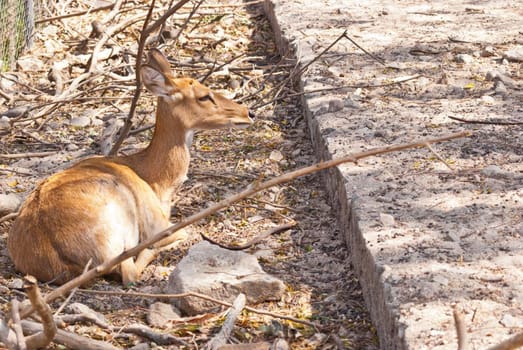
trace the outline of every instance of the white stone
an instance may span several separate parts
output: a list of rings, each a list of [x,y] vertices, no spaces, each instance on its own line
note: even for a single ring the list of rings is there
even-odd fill
[[[245,294],[249,305],[269,300],[279,300],[285,291],[285,286],[282,281],[264,272],[254,256],[241,251],[231,251],[204,241],[193,246],[188,253],[178,264],[170,276],[167,291],[174,294],[192,291],[197,292],[222,300],[232,302],[240,292]],[[175,305],[184,313],[190,315],[195,315],[211,311],[220,305],[196,297],[187,297],[174,300]]]
[[[380,217],[380,221],[384,227],[390,227],[394,225],[395,224],[395,220],[393,216],[389,214],[384,213],[380,213],[379,215]]]

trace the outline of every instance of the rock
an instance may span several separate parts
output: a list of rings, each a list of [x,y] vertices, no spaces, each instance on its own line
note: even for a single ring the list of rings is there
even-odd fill
[[[275,162],[279,162],[283,160],[284,158],[283,154],[279,151],[277,150],[273,150],[270,155],[269,158],[271,160]]]
[[[82,117],[74,117],[70,119],[69,124],[71,126],[75,128],[83,128],[88,126],[91,124],[91,120],[89,117],[85,116],[80,116]]]
[[[511,88],[516,88],[519,86],[518,85],[516,81],[505,74],[498,71],[488,71],[486,75],[486,79],[490,81],[501,82]]]
[[[521,320],[509,314],[505,314],[499,322],[499,323],[508,328],[516,328],[520,327],[521,323]]]
[[[94,319],[98,320],[99,324],[102,324],[109,326],[106,319],[104,315],[91,309],[91,308],[84,304],[77,302],[67,305],[66,310],[70,313],[75,314],[79,314],[87,316]]]
[[[273,350],[289,350],[290,348],[289,344],[283,339],[279,338],[273,342],[273,343],[270,349]]]
[[[157,302],[150,305],[147,315],[147,320],[148,324],[152,327],[161,328],[165,328],[170,321],[176,320],[180,320],[181,318],[179,310],[176,309],[170,304],[159,302]]]
[[[523,47],[517,47],[517,48],[504,52],[503,57],[509,61],[518,62],[523,62]]]
[[[494,89],[496,94],[499,95],[504,96],[508,94],[508,90],[503,82],[499,81],[497,81],[495,85],[495,89]]]
[[[14,279],[8,283],[8,287],[11,289],[22,289],[24,286],[24,282],[23,280],[19,278],[16,278]]]
[[[339,111],[343,109],[345,105],[344,101],[340,99],[337,99],[329,101],[328,110],[329,113],[331,113]]]
[[[458,54],[457,56],[456,54],[455,60],[456,62],[465,64],[469,64],[473,62],[474,62],[474,57],[468,54]]]
[[[346,98],[344,102],[344,107],[357,109],[361,108],[361,106],[359,102],[352,96],[350,96]]]
[[[0,130],[3,129],[10,129],[11,127],[11,125],[9,121],[9,118],[5,116],[1,116],[3,117],[0,117]]]
[[[12,193],[8,193],[10,194],[0,194],[0,215],[3,215],[16,212],[20,206],[22,202],[22,201],[21,197],[16,194]]]
[[[44,65],[43,61],[42,61],[34,56],[26,56],[22,57],[17,60],[17,64],[20,70],[26,72],[32,72],[41,71],[43,70],[45,65]]]
[[[496,50],[495,48],[491,46],[487,46],[480,52],[481,57],[491,57],[496,55]]]
[[[505,178],[509,179],[515,177],[513,173],[506,171],[502,169],[496,165],[488,165],[481,170],[481,173],[485,176],[491,178]]]
[[[395,222],[395,220],[393,216],[389,214],[384,213],[380,213],[379,215],[380,217],[380,221],[384,227],[389,227],[394,226]]]
[[[178,264],[170,276],[167,289],[167,293],[182,293],[190,291],[197,292],[225,301],[232,302],[240,292],[245,294],[249,305],[269,300],[279,300],[285,291],[285,286],[282,281],[264,272],[255,257],[244,252],[227,250],[203,241],[193,246],[188,253]],[[208,312],[216,308],[216,304],[199,298],[191,297],[174,300],[175,305],[185,314],[194,315]]]
[[[482,102],[488,105],[491,105],[495,103],[495,99],[491,96],[487,95],[483,95],[481,98]]]
[[[26,105],[22,106],[19,106],[11,108],[6,111],[1,113],[2,116],[5,117],[9,118],[13,118],[21,116],[25,113],[30,109],[30,107]]]

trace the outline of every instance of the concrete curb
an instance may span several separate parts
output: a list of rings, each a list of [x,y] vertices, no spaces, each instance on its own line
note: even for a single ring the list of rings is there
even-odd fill
[[[331,203],[336,212],[340,229],[344,236],[345,242],[350,253],[353,265],[362,287],[365,300],[374,323],[377,329],[381,348],[386,349],[402,349],[407,348],[402,337],[404,326],[398,322],[397,311],[393,309],[392,305],[386,302],[391,296],[381,278],[382,267],[377,264],[367,246],[359,226],[359,214],[360,208],[358,198],[351,196],[346,187],[347,181],[339,169],[335,167],[324,171],[324,180]],[[312,142],[319,159],[325,160],[332,159],[332,155],[329,150],[322,135],[321,129],[314,117],[306,96],[302,94],[302,103],[309,128]],[[274,1],[266,0],[264,4],[264,10],[270,22],[275,36],[275,40],[281,56],[287,55],[296,49],[290,41],[287,33],[283,33],[276,14]],[[301,93],[304,91],[302,76],[297,78]]]

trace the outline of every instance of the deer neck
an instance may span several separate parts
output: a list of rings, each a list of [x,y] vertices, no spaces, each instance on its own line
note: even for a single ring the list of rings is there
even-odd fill
[[[186,180],[190,159],[189,147],[192,140],[192,130],[186,128],[168,105],[159,97],[158,103],[155,128],[153,137],[148,147],[137,153],[120,159],[133,169],[143,180],[147,182],[164,205],[164,207],[169,208],[172,195],[175,189]]]

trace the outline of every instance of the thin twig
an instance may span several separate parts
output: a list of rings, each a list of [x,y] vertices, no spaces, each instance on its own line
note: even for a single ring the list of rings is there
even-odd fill
[[[21,324],[21,322],[19,310],[20,304],[17,299],[13,298],[11,302],[11,318],[13,322],[12,327],[16,335],[18,346],[18,350],[24,350],[27,348],[23,331]]]
[[[114,2],[113,4],[102,6],[92,9],[72,13],[58,16],[45,18],[37,20],[35,20],[35,24],[39,24],[67,18],[79,16],[105,10],[109,10],[113,8],[114,6]]]
[[[244,294],[240,293],[236,298],[228,311],[227,316],[219,332],[204,346],[203,350],[218,350],[219,348],[227,343],[233,330],[235,323],[241,312],[245,307],[246,302],[246,298]]]
[[[263,190],[292,180],[296,178],[310,174],[342,164],[350,162],[354,163],[363,158],[410,149],[423,147],[427,144],[437,143],[470,136],[472,132],[466,131],[430,139],[420,140],[416,142],[395,145],[371,149],[367,151],[351,154],[345,157],[319,163],[283,174],[274,178],[261,183],[255,182],[242,191],[223,200],[199,212],[192,215],[186,219],[150,237],[134,247],[109,260],[62,285],[46,295],[45,301],[49,302],[68,293],[72,289],[107,273],[116,266],[125,260],[138,254],[146,248],[168,237],[183,228],[207,217],[239,201]],[[34,312],[34,308],[30,306],[21,312],[21,316],[26,317]]]
[[[51,343],[57,331],[57,328],[52,315],[52,312],[48,304],[43,299],[38,286],[37,281],[33,276],[26,276],[25,279],[26,284],[25,288],[31,304],[35,309],[40,317],[43,328],[43,331],[32,335],[26,338],[27,349],[31,349],[43,348]]]
[[[13,154],[0,154],[0,158],[9,159],[29,158],[34,157],[45,157],[59,153],[56,151],[47,151],[45,152],[32,152]]]
[[[465,324],[461,312],[457,309],[457,305],[453,311],[453,316],[454,318],[457,335],[458,343],[458,349],[456,350],[467,350],[468,348],[468,343]]]
[[[254,237],[254,238],[243,244],[235,246],[229,246],[216,241],[210,238],[204,234],[199,232],[203,239],[222,248],[230,250],[243,250],[248,248],[262,241],[266,238],[270,236],[287,230],[296,226],[296,222],[293,222],[273,227]]]
[[[514,350],[523,347],[523,332],[517,334],[506,340],[494,346],[488,348],[487,350]]]
[[[372,54],[366,50],[362,47],[360,45],[347,35],[347,32],[346,32],[342,35],[353,44],[370,57],[372,58],[382,65],[385,65],[385,60]]]
[[[79,289],[79,292],[101,295],[112,295],[142,297],[157,299],[170,299],[192,297],[198,298],[228,307],[232,306],[232,304],[200,293],[192,292],[188,292],[176,294],[158,294],[148,293],[130,292],[108,291],[89,290],[85,289]],[[246,306],[245,305],[245,310],[258,314],[286,320],[306,325],[311,327],[317,330],[319,327],[316,323],[304,320],[289,316],[279,314]]]
[[[66,299],[55,312],[54,315],[55,317],[59,315],[62,311],[69,303],[74,296],[79,287],[77,287],[73,289]],[[88,270],[92,263],[92,257],[87,263],[84,268],[83,273],[84,273]]]
[[[261,101],[265,100],[267,96],[276,90],[279,90],[289,82],[297,77],[301,76],[309,67],[311,65],[315,62],[327,52],[334,46],[342,39],[344,38],[347,31],[346,30],[323,50],[310,61],[308,62],[296,71],[291,73],[288,78],[285,79],[273,88],[268,93],[263,96],[260,100]],[[253,109],[260,108],[273,102],[265,102],[267,103],[256,104],[252,107]]]
[[[436,152],[430,144],[427,144],[426,146],[433,154],[438,160],[444,164],[452,171],[454,171],[454,168],[444,159]]]
[[[497,125],[502,125],[506,126],[515,125],[523,125],[523,122],[506,122],[498,121],[500,122],[492,121],[471,120],[469,120],[453,116],[448,116],[448,118],[465,123],[476,124]]]
[[[14,212],[12,213],[6,214],[6,215],[0,218],[0,223],[6,221],[16,218],[18,216],[19,212]]]
[[[176,5],[171,8],[160,18],[150,25],[149,25],[152,15],[155,3],[155,0],[152,0],[141,32],[136,57],[136,66],[135,70],[136,74],[136,89],[131,104],[129,114],[125,121],[119,136],[109,153],[109,155],[115,155],[123,142],[127,137],[132,126],[132,122],[141,92],[141,88],[142,84],[141,80],[140,71],[142,63],[143,52],[145,47],[146,40],[152,32],[161,27],[162,24],[173,14],[190,0],[180,0]]]

